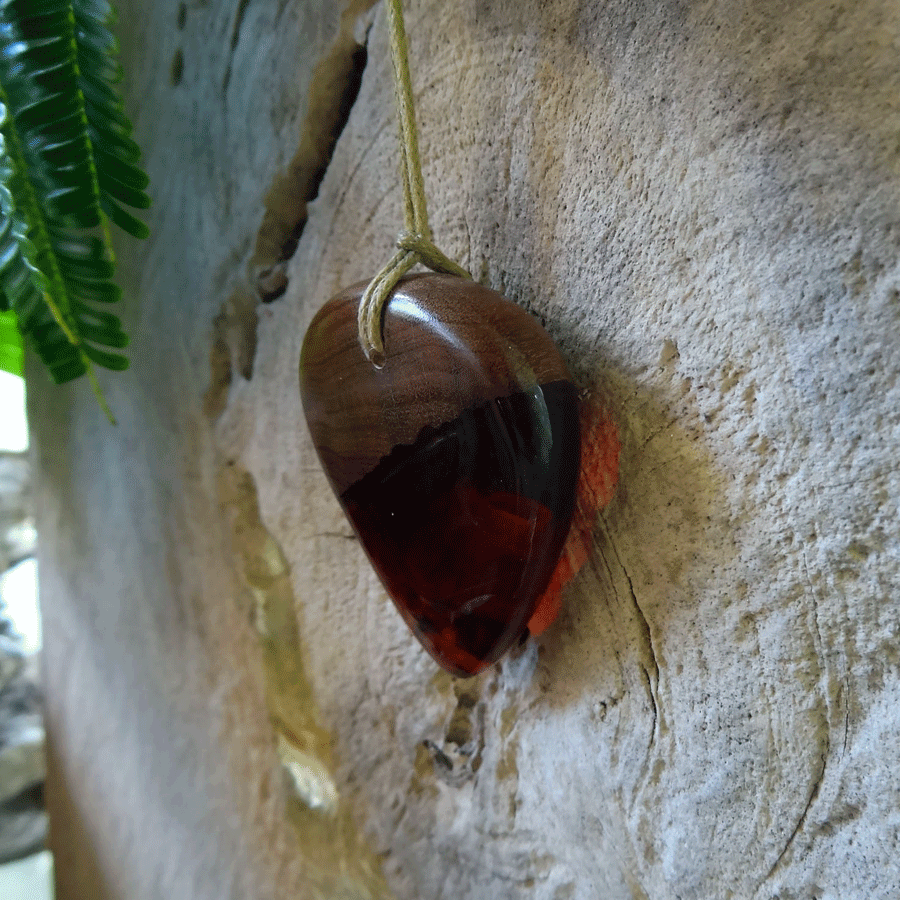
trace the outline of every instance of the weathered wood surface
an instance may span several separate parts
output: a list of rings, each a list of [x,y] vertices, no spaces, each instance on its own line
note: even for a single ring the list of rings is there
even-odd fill
[[[437,243],[490,286],[521,302],[544,321],[580,382],[607,396],[623,438],[621,490],[597,523],[591,562],[569,589],[559,623],[487,675],[466,683],[441,675],[389,605],[327,488],[302,420],[296,372],[304,326],[330,294],[378,270],[401,220],[386,38],[381,10],[374,15],[362,84],[286,273],[285,295],[258,307],[253,282],[301,220],[349,74],[355,13],[340,20],[332,2],[128,2],[120,30],[134,80],[128,94],[155,187],[151,243],[123,250],[135,364],[127,376],[107,381],[121,427],[106,430],[86,388],[30,390],[37,461],[54,830],[61,897],[223,897],[570,898],[893,898],[900,894],[898,797],[900,397],[900,14],[890,0],[699,2],[416,0],[407,4],[426,179]],[[293,796],[278,771],[280,756],[307,766]]]

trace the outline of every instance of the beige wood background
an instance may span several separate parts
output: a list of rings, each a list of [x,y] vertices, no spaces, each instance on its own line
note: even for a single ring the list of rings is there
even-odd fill
[[[465,0],[406,4],[431,216],[441,248],[544,320],[582,382],[607,398],[624,440],[621,490],[597,523],[591,561],[569,589],[559,623],[482,678],[459,683],[438,672],[391,608],[329,492],[306,435],[296,386],[302,330],[326,297],[382,265],[401,220],[384,15],[368,2],[244,0],[120,1],[128,99],[154,187],[150,242],[120,248],[134,361],[129,374],[104,381],[121,425],[110,431],[83,384],[56,391],[31,372],[51,747],[50,798],[60,898],[534,898],[540,900],[739,898],[892,898],[900,895],[900,610],[900,465],[900,8],[889,0],[653,0]]]

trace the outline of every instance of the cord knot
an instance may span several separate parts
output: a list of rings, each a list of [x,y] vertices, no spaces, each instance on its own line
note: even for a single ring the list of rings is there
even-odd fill
[[[401,170],[404,193],[404,228],[397,240],[398,251],[368,285],[361,299],[358,314],[359,341],[366,356],[378,368],[384,364],[383,323],[384,307],[402,277],[419,262],[434,271],[471,279],[469,273],[439,250],[432,240],[428,220],[424,184],[419,156],[406,34],[403,19],[402,0],[385,0],[389,18],[395,89],[400,129]]]
[[[418,257],[418,261],[433,271],[448,274],[452,274],[471,279],[471,275],[464,269],[448,257],[434,244],[429,235],[418,232],[402,231],[397,240],[398,249],[414,253]]]

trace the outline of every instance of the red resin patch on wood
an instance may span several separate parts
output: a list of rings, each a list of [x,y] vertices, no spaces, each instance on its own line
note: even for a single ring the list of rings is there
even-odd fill
[[[618,484],[620,447],[617,427],[605,409],[594,399],[590,397],[583,401],[581,408],[581,468],[572,523],[560,558],[549,583],[527,625],[528,630],[532,636],[540,635],[555,621],[561,609],[563,589],[578,573],[589,557],[593,542],[593,530],[598,514],[611,500]]]

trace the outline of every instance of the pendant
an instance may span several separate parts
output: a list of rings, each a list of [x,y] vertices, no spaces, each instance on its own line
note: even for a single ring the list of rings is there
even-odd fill
[[[453,275],[414,275],[401,280],[384,313],[385,359],[378,368],[365,357],[358,340],[357,311],[366,282],[344,290],[320,309],[305,335],[300,364],[301,395],[312,439],[328,479],[383,584],[409,627],[437,662],[453,675],[471,676],[491,664],[520,639],[553,575],[571,524],[579,475],[580,439],[578,391],[550,337],[530,314],[492,290]]]

